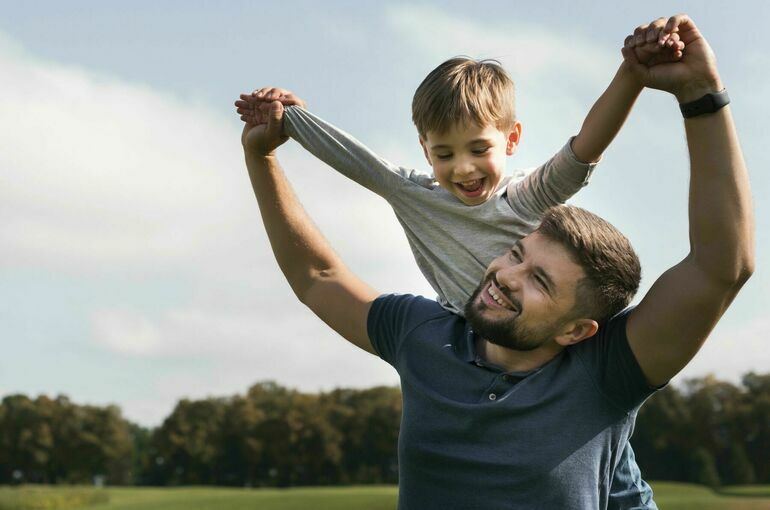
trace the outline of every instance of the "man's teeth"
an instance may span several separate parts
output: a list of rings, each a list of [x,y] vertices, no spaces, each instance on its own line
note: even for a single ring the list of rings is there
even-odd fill
[[[488,293],[494,300],[497,303],[501,306],[508,309],[511,309],[511,307],[503,301],[501,297],[493,290],[491,286],[488,289]]]

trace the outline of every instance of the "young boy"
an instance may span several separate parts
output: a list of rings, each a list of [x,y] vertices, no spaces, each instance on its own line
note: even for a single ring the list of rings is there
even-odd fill
[[[276,100],[286,105],[283,127],[285,133],[299,142],[310,152],[343,174],[385,198],[392,206],[405,232],[419,267],[438,295],[438,301],[450,311],[463,315],[464,307],[492,259],[537,227],[546,209],[564,202],[586,184],[601,155],[620,129],[642,88],[623,62],[607,89],[590,110],[579,133],[548,161],[527,175],[505,176],[505,157],[514,154],[521,136],[521,124],[515,118],[513,82],[497,62],[460,57],[447,60],[432,71],[417,89],[412,104],[413,118],[426,159],[433,169],[433,176],[397,166],[379,157],[351,136],[304,110],[300,99],[284,89],[266,88],[244,95],[235,103],[243,121],[255,124],[263,123],[267,106]],[[669,39],[664,47],[639,57],[650,63],[675,60],[681,57],[683,45],[676,36]],[[547,291],[548,281],[542,280],[537,283]]]

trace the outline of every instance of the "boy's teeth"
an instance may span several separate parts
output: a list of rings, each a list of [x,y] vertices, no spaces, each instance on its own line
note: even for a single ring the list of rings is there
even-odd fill
[[[460,185],[464,188],[469,191],[473,191],[477,189],[482,181],[479,179],[475,179],[477,180],[468,181],[460,183]]]

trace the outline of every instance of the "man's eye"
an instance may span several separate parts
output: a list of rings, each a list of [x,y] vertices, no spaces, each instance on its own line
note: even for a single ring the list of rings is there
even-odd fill
[[[513,259],[517,260],[521,260],[520,254],[515,250],[511,250],[510,254]]]

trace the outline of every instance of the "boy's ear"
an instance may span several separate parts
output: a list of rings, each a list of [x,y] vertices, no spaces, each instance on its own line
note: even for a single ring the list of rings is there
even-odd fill
[[[426,141],[421,137],[423,136],[419,136],[419,142],[423,150],[426,159],[428,163],[432,166],[432,162],[429,153],[428,149],[426,145]]]
[[[519,143],[522,131],[522,126],[520,122],[516,121],[511,129],[507,134],[506,155],[510,156],[514,154]]]
[[[598,330],[598,324],[596,321],[589,319],[578,319],[567,323],[559,335],[555,337],[555,341],[559,344],[565,347],[576,344],[595,335]]]

